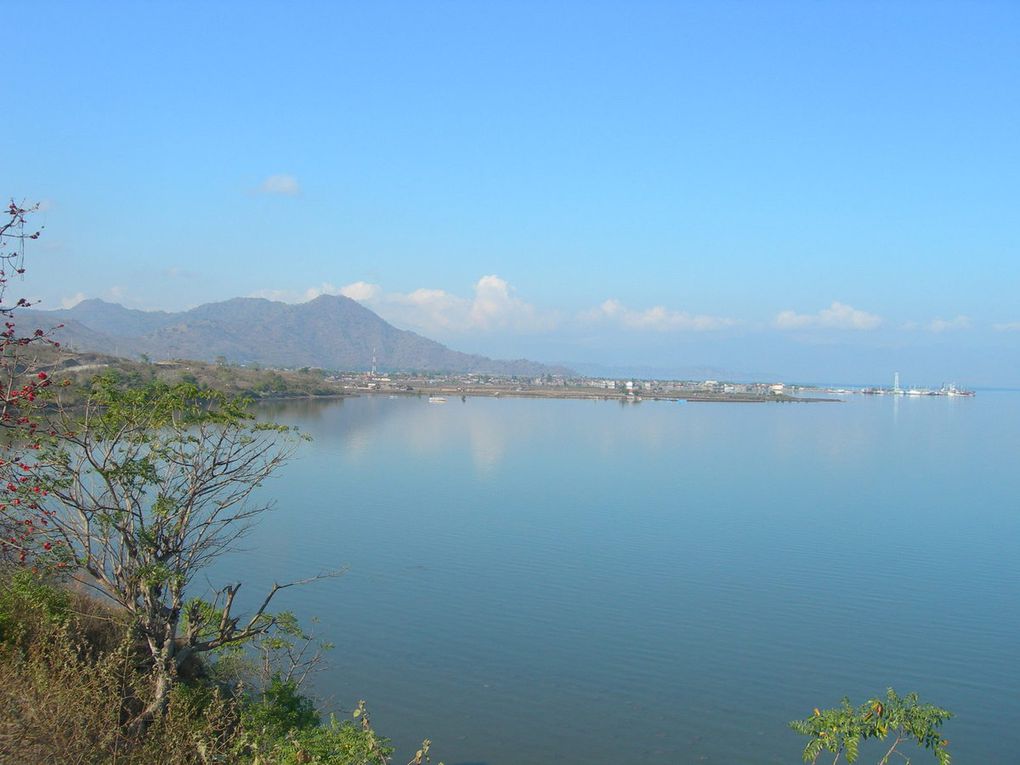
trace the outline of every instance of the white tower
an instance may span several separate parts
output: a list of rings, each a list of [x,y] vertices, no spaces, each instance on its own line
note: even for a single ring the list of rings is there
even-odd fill
[[[900,391],[899,372],[894,372],[894,378],[893,393],[899,395]]]

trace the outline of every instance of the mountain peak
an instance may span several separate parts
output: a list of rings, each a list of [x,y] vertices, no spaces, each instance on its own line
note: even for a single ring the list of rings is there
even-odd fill
[[[321,306],[342,305],[346,306],[355,305],[364,308],[362,304],[344,295],[327,293],[323,293],[303,303],[297,304],[304,306]]]
[[[395,328],[368,308],[344,295],[324,294],[298,305],[252,297],[226,300],[175,313],[138,311],[95,298],[83,301],[71,309],[35,312],[44,320],[74,319],[74,326],[66,326],[60,339],[80,349],[120,355],[146,354],[154,358],[182,358],[209,361],[222,357],[235,363],[285,367],[308,366],[341,370],[370,369],[375,358],[380,369],[532,375],[560,371],[529,361],[496,361],[485,357],[457,352],[415,333]]]

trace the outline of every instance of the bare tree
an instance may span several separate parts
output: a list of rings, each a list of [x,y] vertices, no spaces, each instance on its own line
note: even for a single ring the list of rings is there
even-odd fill
[[[41,231],[28,228],[29,218],[38,210],[37,206],[23,207],[12,200],[0,216],[0,344],[0,509],[0,564],[25,562],[34,548],[35,530],[31,497],[23,507],[19,496],[24,477],[21,467],[25,453],[33,451],[39,425],[39,397],[51,384],[50,376],[39,368],[36,351],[40,345],[59,346],[51,337],[51,332],[39,329],[26,333],[16,330],[16,314],[32,305],[24,297],[8,300],[7,289],[12,279],[19,278],[24,273],[25,243],[39,238]]]
[[[40,235],[39,231],[26,233],[28,218],[38,208],[32,207],[24,208],[11,201],[4,213],[5,217],[0,224],[0,321],[3,325],[0,329],[0,426],[7,430],[13,429],[24,430],[29,421],[25,411],[26,405],[35,399],[35,381],[25,381],[26,365],[23,357],[25,348],[41,339],[46,340],[48,335],[41,330],[22,336],[17,333],[15,327],[15,313],[20,309],[30,307],[29,301],[22,296],[13,302],[5,302],[7,289],[10,280],[24,273],[24,253],[26,241],[37,239]]]
[[[272,631],[278,620],[268,609],[277,592],[296,583],[274,584],[253,614],[243,619],[234,612],[239,583],[226,585],[208,602],[187,600],[197,573],[231,547],[268,505],[250,502],[254,490],[290,457],[297,437],[286,428],[256,423],[246,409],[245,402],[187,384],[154,383],[142,388],[124,388],[112,377],[97,378],[81,410],[61,410],[49,429],[54,439],[43,448],[31,471],[45,518],[48,553],[83,583],[102,591],[130,613],[152,660],[156,685],[152,703],[137,719],[141,726],[164,708],[180,668],[193,656],[229,645],[236,645]]]

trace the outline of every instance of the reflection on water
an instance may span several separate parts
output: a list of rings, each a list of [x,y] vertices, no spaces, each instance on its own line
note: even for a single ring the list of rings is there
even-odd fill
[[[971,400],[855,399],[839,405],[640,404],[476,398],[436,405],[415,397],[288,402],[264,408],[265,416],[296,425],[314,438],[266,489],[280,506],[246,540],[247,549],[214,574],[243,576],[250,599],[266,584],[350,563],[349,575],[289,593],[282,606],[322,619],[318,630],[337,644],[333,668],[318,679],[318,691],[344,708],[368,698],[378,724],[406,751],[427,734],[446,763],[465,763],[798,762],[800,742],[784,723],[818,706],[880,692],[888,685],[915,690],[961,713],[949,730],[960,762],[1003,762],[1020,740],[1011,723],[1020,713],[1015,645],[1020,627],[1017,499],[1020,396],[990,393]]]

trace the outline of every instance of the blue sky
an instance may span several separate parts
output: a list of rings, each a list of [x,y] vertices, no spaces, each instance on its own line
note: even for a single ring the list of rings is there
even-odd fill
[[[883,381],[896,369],[910,382],[1020,385],[1020,140],[1020,5],[1013,3],[725,3],[61,3],[44,1],[5,9],[7,57],[0,177],[5,195],[43,202],[46,233],[33,253],[25,290],[52,307],[95,296],[140,308],[179,309],[236,296],[259,295],[292,301],[343,290],[394,322],[470,352],[676,371],[698,368],[812,380]]]

